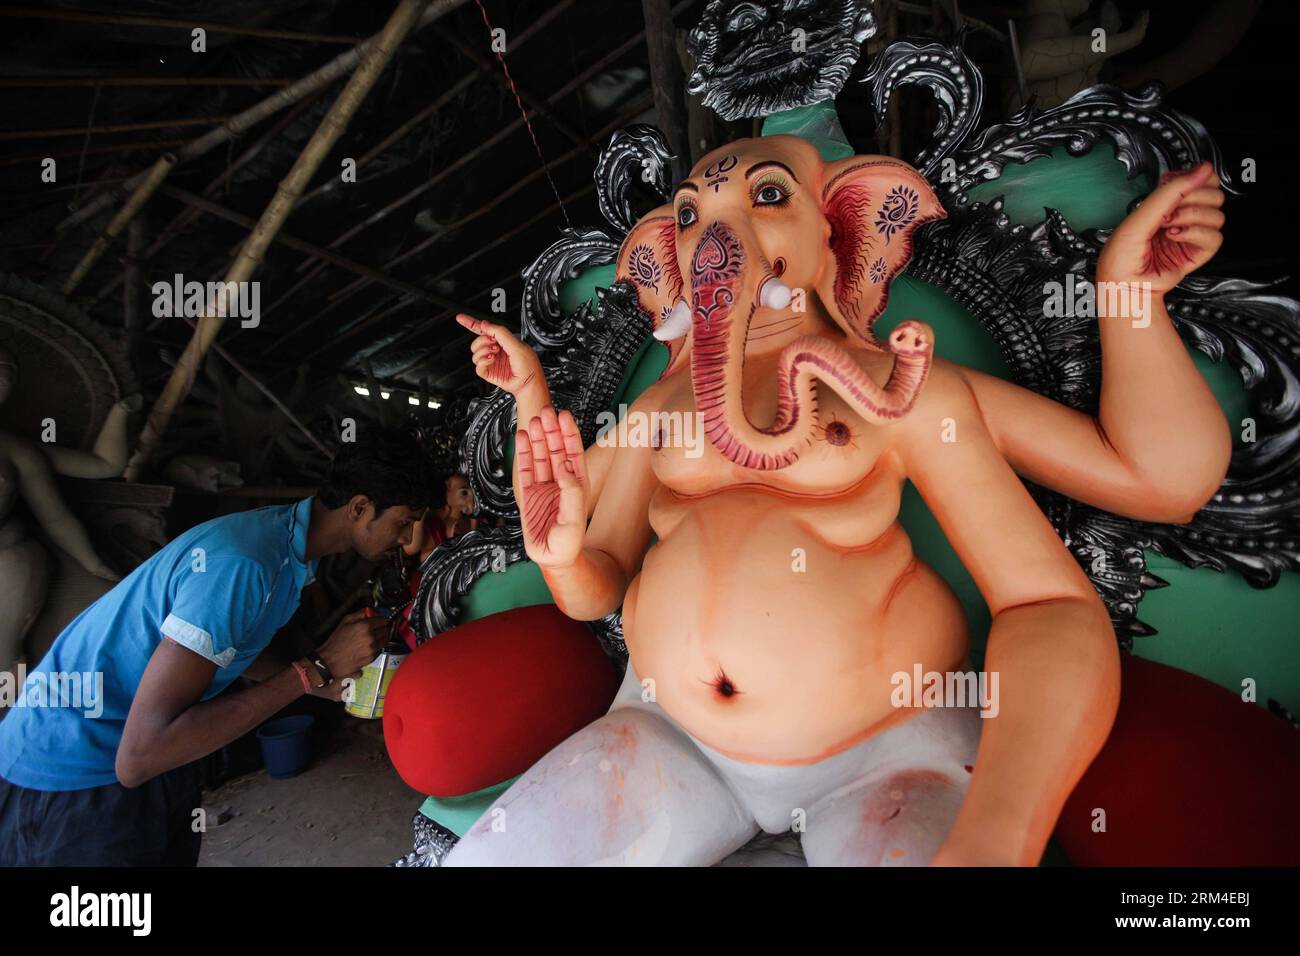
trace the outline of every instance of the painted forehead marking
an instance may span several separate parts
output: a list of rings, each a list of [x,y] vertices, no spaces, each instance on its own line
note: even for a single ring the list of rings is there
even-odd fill
[[[735,168],[738,163],[738,158],[734,155],[729,154],[707,166],[704,175],[706,180],[705,187],[711,187],[716,194],[723,183],[728,182],[730,178],[725,174]]]
[[[717,194],[722,184],[730,181],[729,173],[736,169],[739,164],[739,157],[734,154],[729,154],[709,164],[697,178],[705,179],[705,188],[711,188]],[[759,159],[745,172],[744,178],[749,179],[756,171],[769,167],[781,168],[794,179],[797,184],[801,180],[786,163],[771,159]],[[700,188],[688,180],[682,182],[677,188],[676,193],[684,190],[698,192]]]

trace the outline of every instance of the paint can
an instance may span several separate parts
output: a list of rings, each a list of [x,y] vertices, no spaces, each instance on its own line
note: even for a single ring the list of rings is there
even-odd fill
[[[352,698],[345,706],[345,711],[354,716],[366,719],[377,719],[383,716],[383,705],[394,674],[409,652],[407,645],[398,639],[385,645],[378,657],[363,669],[351,688]]]

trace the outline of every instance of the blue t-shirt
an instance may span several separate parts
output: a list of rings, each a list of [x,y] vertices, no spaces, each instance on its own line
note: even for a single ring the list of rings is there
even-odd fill
[[[261,508],[208,521],[181,534],[83,612],[66,627],[23,685],[22,699],[0,723],[0,776],[18,786],[45,791],[68,791],[116,783],[115,758],[132,701],[151,656],[165,636],[214,662],[218,668],[203,699],[210,699],[230,684],[262,651],[296,611],[302,589],[313,580],[317,563],[304,560],[312,498],[290,505]]]

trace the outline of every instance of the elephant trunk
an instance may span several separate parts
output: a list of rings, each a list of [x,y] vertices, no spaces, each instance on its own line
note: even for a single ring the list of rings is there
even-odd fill
[[[878,386],[843,347],[823,337],[804,336],[785,346],[778,359],[778,405],[774,422],[766,428],[752,423],[745,414],[741,392],[747,335],[761,286],[773,276],[762,257],[753,257],[731,228],[716,221],[703,232],[692,261],[692,322],[691,371],[696,408],[703,416],[706,434],[717,450],[736,465],[757,470],[776,470],[790,466],[810,440],[816,414],[815,378],[826,383],[865,420],[876,425],[898,420],[909,412],[927,376],[932,359],[933,336],[928,326],[914,320],[899,324],[888,340],[896,361],[886,386]]]

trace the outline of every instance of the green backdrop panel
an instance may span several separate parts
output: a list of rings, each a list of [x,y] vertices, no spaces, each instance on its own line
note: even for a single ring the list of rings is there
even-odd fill
[[[516,780],[518,776],[473,793],[455,797],[427,797],[419,809],[422,814],[449,829],[459,837],[463,836],[492,804],[498,796]]]
[[[907,275],[901,275],[891,283],[887,307],[880,317],[874,331],[881,340],[885,339],[899,323],[907,319],[920,319],[934,328],[936,353],[942,358],[1005,379],[1011,379],[1011,373],[993,340],[970,314],[946,293]]]
[[[479,576],[461,600],[462,614],[460,623],[468,623],[491,614],[516,608],[542,604],[555,603],[538,565],[528,560],[522,560],[509,565],[502,571],[490,571]]]
[[[1190,569],[1171,559],[1147,550],[1148,566],[1152,573],[1169,582],[1171,586],[1147,593],[1140,606],[1139,617],[1158,630],[1158,634],[1134,640],[1135,654],[1195,673],[1239,694],[1247,677],[1255,681],[1257,702],[1263,705],[1272,696],[1294,713],[1300,711],[1300,575],[1285,571],[1277,585],[1269,589],[1255,590],[1236,572],[1221,573],[1209,568]]]
[[[559,292],[559,303],[562,313],[568,314],[576,310],[583,302],[590,301],[594,303],[597,288],[607,288],[614,283],[616,268],[614,262],[606,265],[591,267],[572,279],[568,280],[561,284]]]
[[[1058,210],[1077,232],[1093,228],[1112,228],[1122,221],[1131,202],[1149,192],[1154,182],[1143,173],[1130,180],[1112,145],[1100,144],[1083,156],[1073,157],[1062,147],[1055,148],[1051,154],[1026,163],[1006,165],[999,178],[972,187],[968,192],[972,200],[988,203],[1000,195],[1005,197],[1004,210],[1013,223],[1033,225],[1043,221],[1045,206]]]

